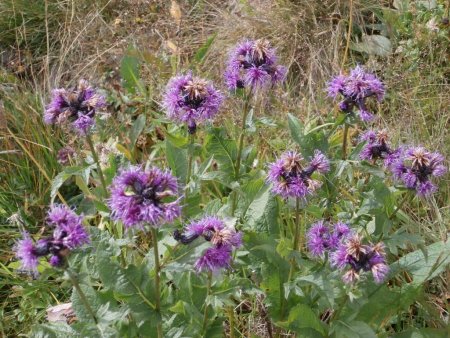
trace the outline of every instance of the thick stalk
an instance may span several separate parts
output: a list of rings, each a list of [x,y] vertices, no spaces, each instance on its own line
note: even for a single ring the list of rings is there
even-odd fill
[[[152,226],[152,235],[154,250],[155,277],[155,309],[158,314],[161,315],[161,305],[160,274],[160,268],[159,259],[157,229]],[[162,330],[161,317],[157,327],[158,338],[162,338],[163,336]]]
[[[206,332],[207,325],[208,319],[208,305],[205,301],[205,306],[203,320],[202,333],[205,334]],[[209,296],[211,292],[212,278],[212,272],[210,271],[208,272],[207,291],[207,297]]]
[[[73,274],[68,267],[66,270],[65,270],[78,294],[82,303],[93,319],[97,325],[98,321],[94,312],[88,301],[86,296],[82,290],[81,289],[76,276],[73,275]]]
[[[346,160],[347,154],[347,144],[348,136],[349,126],[346,122],[344,125],[343,137],[342,144],[342,159],[345,160]]]
[[[98,174],[99,175],[104,194],[106,196],[108,195],[106,183],[100,164],[98,156],[96,151],[90,134],[86,134],[86,139],[90,148],[95,164],[96,163]]]

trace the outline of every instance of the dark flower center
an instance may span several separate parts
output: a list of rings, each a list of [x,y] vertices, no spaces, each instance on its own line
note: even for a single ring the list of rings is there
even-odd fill
[[[375,254],[375,252],[374,251],[370,251],[370,252],[366,254],[367,253],[360,252],[359,257],[359,259],[357,259],[353,256],[349,256],[348,262],[353,269],[357,272],[358,272],[362,269],[364,271],[370,271],[373,265],[371,261]]]
[[[140,202],[151,202],[155,205],[159,203],[159,199],[153,186],[144,185],[139,181],[135,181],[133,184],[133,190],[137,197]]]

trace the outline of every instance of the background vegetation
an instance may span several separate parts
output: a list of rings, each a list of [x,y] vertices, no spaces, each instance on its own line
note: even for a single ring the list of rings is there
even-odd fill
[[[286,117],[289,112],[306,126],[329,122],[330,114],[338,115],[337,108],[330,112],[331,105],[324,91],[324,85],[332,75],[359,63],[381,75],[388,89],[388,97],[379,108],[377,127],[390,129],[393,144],[419,143],[450,158],[449,120],[449,46],[448,1],[380,0],[318,1],[300,0],[172,1],[56,0],[40,1],[2,0],[0,4],[0,45],[1,51],[0,80],[0,300],[0,333],[6,337],[29,333],[31,324],[45,321],[45,308],[70,298],[69,286],[51,274],[39,282],[31,283],[16,274],[11,248],[21,232],[16,219],[32,233],[41,230],[45,210],[50,201],[51,183],[62,169],[56,161],[56,153],[62,146],[75,143],[76,138],[42,125],[42,110],[51,88],[75,84],[73,79],[84,77],[104,88],[108,96],[110,121],[99,138],[112,144],[119,134],[130,142],[114,148],[132,161],[154,157],[158,150],[155,146],[165,126],[159,106],[160,94],[171,75],[191,68],[221,84],[228,49],[243,38],[267,38],[276,46],[282,60],[289,68],[289,76],[283,88],[259,103],[254,112],[257,123],[269,127],[257,132],[262,154],[260,161],[268,161],[285,149],[289,131]],[[450,219],[448,174],[440,183],[440,188],[431,204],[416,200],[403,205],[397,231],[408,238],[399,256],[446,238]],[[448,270],[425,282],[412,301],[398,308],[395,323],[403,328],[445,328],[448,322],[449,299]],[[265,309],[260,298],[253,297],[247,306],[253,309],[252,315],[241,313],[236,319],[262,335],[256,328],[265,326]],[[217,124],[231,125],[239,119],[236,101],[229,100]],[[63,196],[76,200],[79,187],[65,182],[60,191]],[[145,125],[130,133],[138,116],[145,116]],[[351,129],[351,138],[355,144],[361,129]],[[82,150],[78,155],[85,158],[88,153]],[[148,244],[143,240],[142,247],[145,251]],[[343,137],[337,132],[335,138]]]

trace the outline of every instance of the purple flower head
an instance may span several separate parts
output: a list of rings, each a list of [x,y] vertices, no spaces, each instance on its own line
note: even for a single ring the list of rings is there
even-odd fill
[[[71,90],[61,89],[56,89],[52,91],[52,98],[50,103],[48,104],[44,113],[44,122],[48,124],[60,124],[71,123],[74,129],[83,135],[87,133],[95,123],[94,117],[96,112],[106,106],[105,98],[101,95],[84,80],[80,80],[77,87]]]
[[[335,251],[343,240],[349,236],[350,236],[351,232],[350,228],[345,224],[341,222],[336,223],[334,226],[329,224],[325,224],[323,220],[313,224],[308,233],[308,246],[309,250],[313,256],[323,256],[327,250],[330,254]]]
[[[331,265],[341,269],[348,269],[343,276],[343,281],[350,284],[360,279],[361,272],[371,272],[376,283],[382,283],[386,277],[389,271],[389,267],[386,263],[384,246],[381,242],[375,245],[367,245],[362,243],[362,238],[356,234],[347,238],[341,243],[336,251],[332,254],[331,261]]]
[[[401,151],[390,167],[395,178],[402,181],[407,188],[416,190],[417,194],[420,196],[424,196],[429,195],[437,191],[437,187],[431,181],[432,177],[440,177],[446,173],[447,169],[444,165],[444,157],[440,154],[436,152],[433,153],[428,151],[422,147],[410,147]]]
[[[60,149],[57,154],[57,161],[62,165],[67,165],[69,164],[71,159],[75,157],[76,154],[74,149],[71,147],[69,146],[67,146]]]
[[[38,257],[35,251],[33,241],[28,233],[26,232],[22,233],[23,238],[17,242],[13,249],[15,251],[17,260],[20,260],[21,265],[21,269],[29,271],[33,274],[37,275]]]
[[[163,171],[155,167],[145,170],[138,166],[130,166],[129,168],[121,170],[118,176],[115,177],[110,187],[111,195],[108,204],[111,210],[111,216],[116,221],[120,220],[128,228],[134,226],[142,228],[146,224],[154,227],[158,227],[165,223],[170,223],[180,216],[181,210],[178,199],[172,200],[177,197],[178,191],[178,186],[176,178],[168,171]]]
[[[272,191],[284,198],[293,197],[305,198],[308,195],[312,194],[321,186],[320,182],[311,178],[312,174],[315,172],[324,173],[329,171],[329,161],[322,153],[316,150],[312,159],[308,166],[305,166],[304,159],[300,154],[294,151],[285,152],[281,157],[269,166],[269,171],[267,179],[268,182],[273,184]]]
[[[266,88],[272,85],[283,82],[286,76],[287,71],[286,67],[277,64],[277,58],[275,54],[275,49],[271,47],[267,40],[262,39],[258,40],[248,40],[239,44],[231,51],[225,73],[226,86],[231,90],[248,87],[252,89],[257,89]]]
[[[362,135],[361,140],[367,142],[364,146],[361,151],[360,156],[361,159],[374,162],[379,159],[383,159],[385,167],[390,167],[399,155],[399,151],[391,148],[388,142],[388,134],[386,130],[383,130],[376,132],[370,130]]]
[[[362,121],[371,121],[375,116],[366,108],[366,100],[370,97],[375,96],[378,101],[382,100],[385,93],[385,89],[383,83],[373,74],[365,72],[363,68],[358,66],[351,70],[348,76],[341,74],[333,78],[328,82],[327,91],[329,97],[336,98],[339,94],[344,98],[339,105],[339,107],[342,111],[348,114],[353,114],[353,107],[357,107],[359,111],[359,116]]]
[[[47,226],[51,228],[53,232],[51,236],[41,239],[34,243],[28,233],[23,233],[23,239],[18,242],[14,249],[16,252],[16,256],[21,262],[22,268],[31,272],[36,275],[37,274],[38,258],[51,255],[49,261],[52,266],[61,266],[65,263],[65,258],[72,250],[81,246],[89,242],[89,236],[82,224],[82,216],[79,216],[73,211],[66,206],[60,205],[53,205],[48,212],[47,217]]]
[[[163,100],[163,106],[169,118],[177,122],[187,123],[189,128],[189,133],[195,133],[197,123],[214,118],[218,111],[224,99],[223,95],[216,89],[211,82],[197,77],[193,77],[192,73],[190,72],[185,75],[181,75],[171,78],[167,85]]]
[[[233,228],[228,226],[219,218],[212,216],[207,216],[199,220],[189,223],[182,231],[176,230],[174,233],[174,238],[182,244],[189,244],[199,237],[203,237],[207,241],[211,243],[212,247],[206,250],[198,260],[195,265],[196,270],[199,272],[207,270],[210,271],[216,271],[220,269],[230,267],[232,248],[239,248],[242,244],[242,234]]]
[[[85,244],[89,243],[89,236],[82,223],[83,217],[77,214],[67,206],[63,205],[53,205],[49,211],[47,217],[47,224],[54,227],[53,237],[53,241],[59,243],[65,247],[63,248],[73,249],[77,248]]]
[[[197,272],[206,272],[210,271],[212,272],[216,272],[222,269],[226,269],[231,266],[232,252],[230,246],[224,246],[220,247],[212,247],[205,250],[203,254],[196,262],[194,266]]]

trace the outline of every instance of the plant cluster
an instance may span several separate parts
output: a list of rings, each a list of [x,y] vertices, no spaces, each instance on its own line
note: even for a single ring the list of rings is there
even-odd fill
[[[419,285],[445,270],[450,258],[438,255],[449,246],[442,240],[429,246],[427,260],[420,251],[401,255],[406,243],[401,241],[402,231],[393,224],[404,202],[412,199],[430,201],[437,190],[435,179],[446,173],[443,156],[422,147],[390,144],[387,130],[366,131],[355,148],[348,144],[350,130],[360,128],[377,117],[370,108],[375,98],[379,104],[388,90],[380,79],[360,66],[334,77],[328,84],[328,94],[334,98],[341,96],[339,117],[330,116],[330,122],[307,130],[295,116],[289,114],[288,123],[293,141],[274,151],[277,159],[270,164],[270,157],[260,152],[253,106],[263,97],[271,95],[287,76],[287,69],[281,65],[269,41],[262,40],[240,42],[230,53],[224,77],[229,96],[218,90],[220,86],[197,76],[191,71],[176,75],[167,84],[160,106],[165,115],[152,120],[163,134],[151,155],[143,160],[119,144],[120,153],[109,151],[104,162],[93,139],[101,143],[102,128],[106,128],[112,117],[102,120],[97,118],[106,107],[107,98],[82,79],[74,89],[55,89],[44,114],[44,122],[61,126],[69,124],[66,133],[77,132],[81,148],[86,142],[90,151],[86,159],[79,158],[71,146],[58,151],[58,161],[67,167],[53,182],[52,197],[61,201],[50,206],[43,236],[32,236],[26,232],[14,248],[22,270],[28,270],[35,279],[49,267],[42,257],[48,256],[51,268],[61,269],[73,284],[72,304],[78,320],[72,326],[65,323],[35,325],[34,335],[109,336],[134,337],[222,336],[224,331],[232,337],[249,331],[244,322],[237,323],[241,306],[249,299],[262,298],[264,310],[268,313],[265,329],[268,336],[290,332],[308,336],[356,336],[347,332],[361,332],[367,337],[398,331],[399,320],[380,307],[399,301],[388,311],[401,312],[420,291]],[[241,124],[232,128],[212,126],[226,100],[236,100],[242,107]],[[57,194],[64,181],[74,176],[80,194],[67,200]],[[131,132],[133,147],[145,127],[146,116],[135,119]],[[408,274],[412,282],[404,282],[402,274]]]

